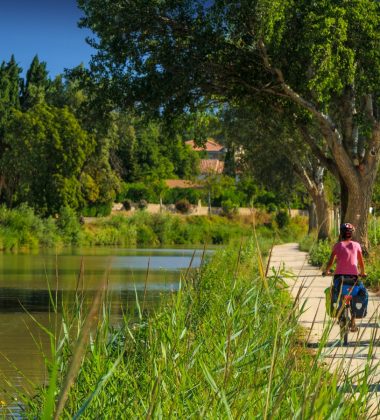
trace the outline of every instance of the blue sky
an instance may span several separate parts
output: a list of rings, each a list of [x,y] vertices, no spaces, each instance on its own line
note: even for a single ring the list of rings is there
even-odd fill
[[[75,0],[0,0],[0,62],[8,60],[13,52],[17,62],[23,69],[25,74],[35,54],[39,56],[40,61],[45,61],[51,78],[63,72],[64,68],[71,68],[82,63],[86,66],[94,50],[85,42],[85,37],[92,34],[86,29],[78,29],[77,23],[82,13],[77,7]]]

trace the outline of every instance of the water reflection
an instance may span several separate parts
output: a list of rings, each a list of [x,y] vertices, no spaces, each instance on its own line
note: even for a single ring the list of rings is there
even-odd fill
[[[54,328],[54,321],[51,316],[51,301],[49,288],[54,298],[67,305],[73,302],[76,289],[83,290],[87,302],[91,302],[92,298],[99,286],[103,276],[107,276],[109,300],[111,301],[112,315],[115,322],[126,312],[135,310],[136,293],[140,300],[143,300],[146,278],[145,306],[150,308],[157,305],[162,295],[168,292],[178,290],[181,270],[186,269],[193,258],[193,268],[199,265],[203,254],[203,250],[183,249],[131,249],[109,248],[84,248],[80,249],[65,249],[57,253],[50,251],[36,255],[24,254],[0,254],[0,400],[11,401],[16,389],[25,389],[26,393],[46,380],[46,373],[44,365],[44,355],[48,357],[50,346],[48,337],[36,323],[48,328]],[[78,282],[81,264],[83,268],[83,281]],[[147,271],[148,262],[150,269],[148,278]],[[207,256],[212,251],[206,251]]]

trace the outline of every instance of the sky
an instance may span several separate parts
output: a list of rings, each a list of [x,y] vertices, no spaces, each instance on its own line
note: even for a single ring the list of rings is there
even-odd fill
[[[33,58],[37,54],[40,60],[47,62],[47,69],[51,78],[63,72],[65,68],[72,68],[82,63],[87,66],[91,56],[95,51],[85,41],[86,36],[91,36],[91,31],[78,28],[77,23],[82,13],[77,7],[76,0],[0,0],[0,62],[9,60],[13,53],[16,61],[23,69],[24,76]]]

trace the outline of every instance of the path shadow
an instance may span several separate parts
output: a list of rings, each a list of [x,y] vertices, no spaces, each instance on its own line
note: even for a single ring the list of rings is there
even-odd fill
[[[350,385],[342,385],[337,387],[338,390],[342,392],[348,393],[359,392],[360,386],[361,385],[357,385],[354,384]],[[369,393],[380,393],[380,385],[379,383],[376,383],[372,384],[367,384],[366,387],[367,388]]]
[[[380,347],[380,340],[376,340],[372,342],[371,340],[353,340],[346,345],[341,345],[340,340],[335,340],[333,341],[329,341],[322,347],[329,348],[334,348],[332,347],[339,348],[339,347],[346,348],[368,347],[371,345],[375,347]],[[320,347],[320,343],[316,343],[312,342],[314,343],[306,343],[306,348],[311,348],[315,349]]]

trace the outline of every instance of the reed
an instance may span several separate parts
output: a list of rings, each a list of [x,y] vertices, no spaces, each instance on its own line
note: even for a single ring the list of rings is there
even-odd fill
[[[331,374],[322,363],[328,351],[333,358],[333,351],[340,343],[327,347],[328,333],[331,323],[327,323],[326,331],[319,345],[311,351],[298,324],[298,318],[303,308],[292,302],[281,278],[275,273],[263,283],[263,267],[259,267],[260,253],[254,240],[245,240],[240,248],[234,247],[218,251],[210,262],[204,263],[198,270],[189,270],[183,278],[178,293],[170,295],[157,311],[148,315],[143,312],[138,318],[125,314],[122,325],[115,327],[111,325],[109,303],[103,302],[102,316],[93,331],[67,395],[61,418],[135,418],[315,418],[362,418],[368,407],[371,392],[368,386],[353,387],[356,379],[340,369]],[[57,390],[62,390],[70,371],[70,361],[75,357],[77,331],[75,335],[68,333],[62,338],[55,354],[51,382],[57,372]],[[57,404],[48,388],[41,388],[37,397],[25,401],[25,417],[36,418],[48,406]],[[83,308],[76,307],[77,319]],[[369,357],[368,372],[373,372]]]

